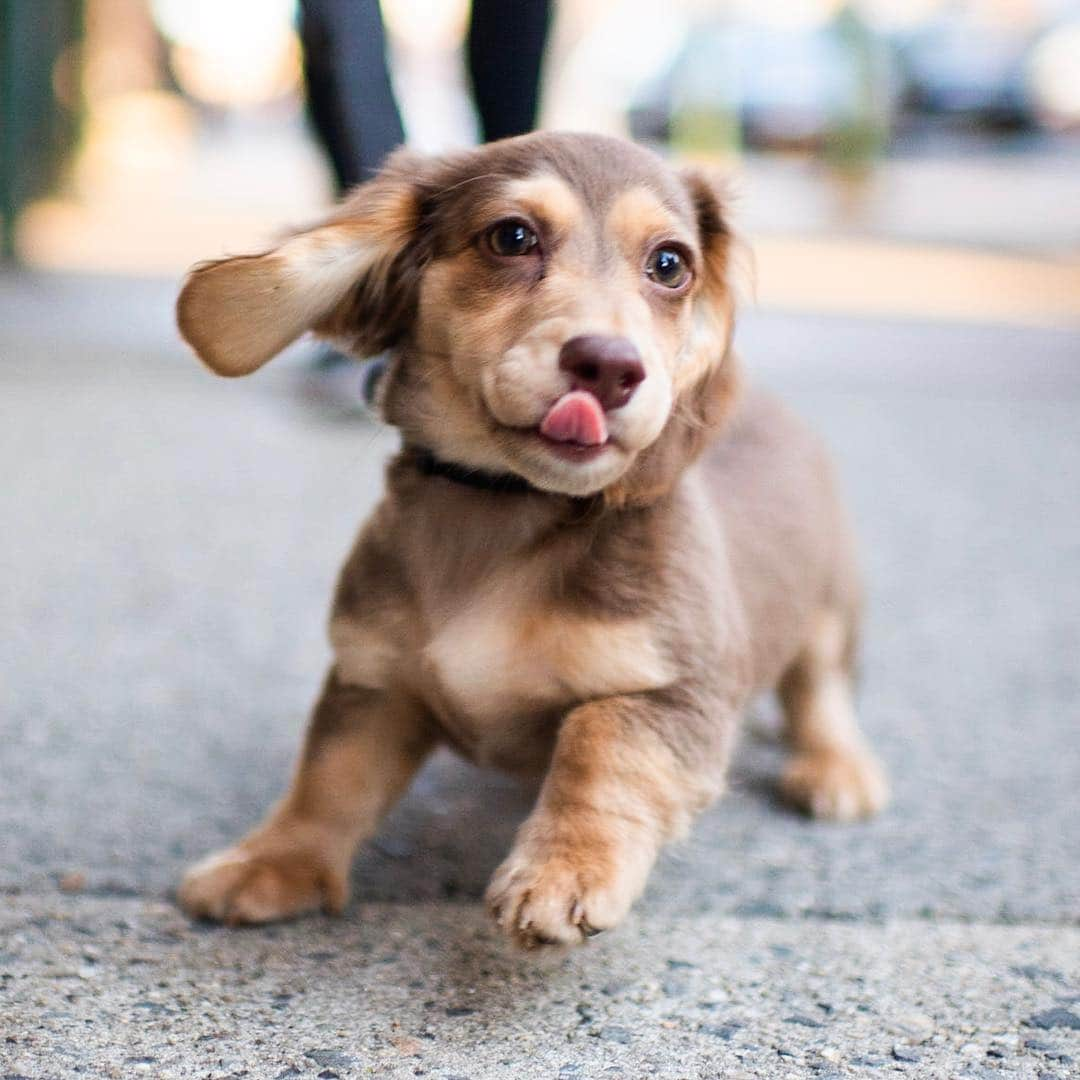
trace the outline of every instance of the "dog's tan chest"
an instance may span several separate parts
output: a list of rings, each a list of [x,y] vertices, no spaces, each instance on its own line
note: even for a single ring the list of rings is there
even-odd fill
[[[674,681],[672,666],[656,639],[652,626],[643,619],[604,620],[547,610],[514,589],[511,582],[498,582],[461,601],[455,609],[429,619],[430,631],[419,641],[405,644],[383,624],[336,620],[331,629],[339,671],[347,681],[383,688],[404,677],[411,691],[425,698],[435,714],[446,720],[457,740],[482,760],[510,750],[506,743],[531,731],[528,719],[587,700],[654,689]]]
[[[594,698],[655,688],[671,681],[672,676],[649,625],[643,620],[602,621],[565,613],[543,612],[506,589],[497,588],[480,595],[448,621],[425,649],[425,657],[442,688],[460,712],[479,721],[496,721],[509,714],[535,712]]]

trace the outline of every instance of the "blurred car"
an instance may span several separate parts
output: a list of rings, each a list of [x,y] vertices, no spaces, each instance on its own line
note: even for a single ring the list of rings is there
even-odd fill
[[[954,121],[976,127],[1010,130],[1033,129],[1037,124],[1027,72],[1027,58],[1038,34],[1022,31],[1012,24],[977,17],[971,10],[955,9],[946,12],[916,32],[897,41],[897,50],[904,79],[904,107],[908,113]]]
[[[674,61],[639,91],[629,112],[629,127],[635,138],[680,144],[686,149],[729,150],[742,145],[761,148],[844,149],[855,157],[881,151],[896,125],[941,124],[1001,132],[1080,126],[1080,55],[1068,55],[1080,51],[1080,0],[1067,0],[1046,6],[1042,16],[1028,9],[1015,15],[971,0],[966,4],[929,8],[925,17],[913,24],[874,24],[849,3],[831,18],[781,28],[738,13],[712,19],[691,31]]]
[[[814,149],[825,145],[837,131],[858,127],[887,132],[899,99],[893,63],[887,48],[848,12],[828,22],[781,30],[748,20],[715,21],[693,29],[670,68],[642,89],[629,111],[630,132],[639,139],[677,142],[687,149],[725,150],[733,143],[758,147]]]

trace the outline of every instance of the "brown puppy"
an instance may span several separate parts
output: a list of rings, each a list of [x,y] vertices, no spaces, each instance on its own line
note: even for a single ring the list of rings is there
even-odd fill
[[[234,923],[259,922],[346,904],[350,861],[436,743],[448,743],[478,762],[545,774],[538,801],[488,890],[489,905],[503,930],[521,945],[572,944],[619,921],[642,889],[659,848],[720,793],[740,711],[755,690],[778,687],[794,755],[782,782],[789,799],[816,816],[849,820],[875,812],[886,801],[886,780],[857,730],[850,687],[860,600],[850,540],[823,452],[813,437],[776,402],[741,389],[731,344],[732,304],[726,276],[730,241],[718,194],[700,175],[674,173],[657,156],[622,141],[582,135],[540,133],[431,161],[400,153],[324,222],[264,254],[204,264],[192,271],[179,300],[180,331],[204,361],[222,375],[248,374],[309,329],[361,354],[391,350],[380,407],[402,434],[403,449],[388,466],[386,496],[363,530],[341,576],[329,626],[335,654],[290,792],[253,834],[188,871],[179,896],[189,913]]]

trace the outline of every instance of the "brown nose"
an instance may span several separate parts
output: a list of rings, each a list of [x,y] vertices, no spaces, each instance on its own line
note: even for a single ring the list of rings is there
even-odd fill
[[[624,337],[595,334],[573,337],[562,346],[559,358],[559,368],[570,375],[573,388],[590,392],[595,396],[605,410],[613,410],[626,405],[646,375],[638,350],[632,342]]]

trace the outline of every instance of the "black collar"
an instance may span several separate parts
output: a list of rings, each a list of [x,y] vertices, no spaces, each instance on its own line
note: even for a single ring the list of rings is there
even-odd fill
[[[425,476],[437,476],[475,489],[502,494],[518,494],[539,493],[539,490],[522,477],[511,473],[501,474],[490,473],[463,465],[438,459],[429,449],[416,447],[413,451],[414,460],[420,473]]]

